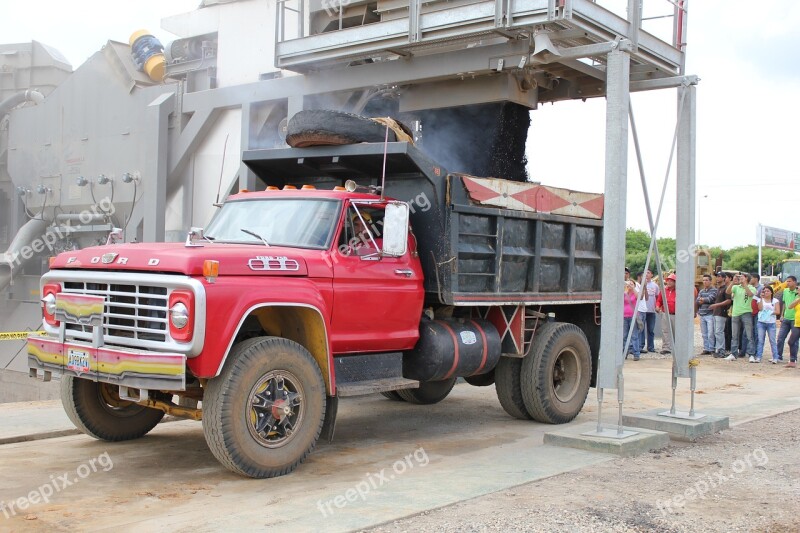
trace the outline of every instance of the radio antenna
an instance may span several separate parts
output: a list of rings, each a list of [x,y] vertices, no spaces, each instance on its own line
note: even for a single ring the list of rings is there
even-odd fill
[[[387,159],[388,147],[389,125],[387,121],[386,129],[384,145],[384,152],[382,173],[381,188],[381,200],[384,200],[385,191],[386,163]]]
[[[222,160],[219,179],[218,185],[218,189],[214,206],[219,207],[220,205],[219,201],[222,179],[223,179],[224,165],[229,134],[227,134],[225,140],[223,149]]]

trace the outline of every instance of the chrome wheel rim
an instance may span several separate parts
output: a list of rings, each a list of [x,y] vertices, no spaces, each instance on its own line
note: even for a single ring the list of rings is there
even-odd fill
[[[264,375],[251,390],[248,396],[247,410],[248,428],[252,437],[261,445],[268,448],[277,448],[285,445],[293,439],[302,421],[305,409],[303,388],[299,380],[290,372],[282,370],[275,370]]]

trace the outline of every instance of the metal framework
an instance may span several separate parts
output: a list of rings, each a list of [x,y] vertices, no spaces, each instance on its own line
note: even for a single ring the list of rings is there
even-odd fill
[[[142,236],[149,241],[164,241],[167,186],[183,173],[192,155],[226,109],[241,109],[241,150],[255,149],[252,124],[263,121],[263,108],[275,105],[287,109],[289,117],[301,110],[319,105],[323,95],[356,96],[351,111],[359,112],[372,96],[389,89],[397,93],[401,111],[461,104],[512,101],[534,109],[542,102],[599,97],[607,98],[605,193],[615,201],[607,203],[603,248],[602,339],[598,377],[600,396],[604,388],[616,388],[622,401],[622,274],[624,265],[629,106],[631,92],[677,88],[685,108],[679,119],[677,139],[677,249],[688,249],[694,240],[695,192],[694,182],[696,77],[685,75],[686,0],[651,0],[659,5],[673,8],[674,28],[672,42],[662,40],[642,29],[642,0],[628,0],[628,17],[619,17],[592,0],[456,0],[445,2],[414,0],[382,0],[378,5],[385,15],[379,22],[345,27],[342,8],[363,1],[340,2],[337,29],[312,33],[304,0],[281,0],[276,4],[275,66],[300,75],[278,75],[252,83],[193,91],[185,84],[147,88],[154,95],[144,117],[151,136],[146,147],[148,164],[144,195],[131,215],[131,227],[142,226]],[[689,377],[688,359],[692,349],[692,265],[679,262],[675,370],[677,377]],[[255,185],[255,176],[242,164],[239,173],[239,186],[250,189]]]

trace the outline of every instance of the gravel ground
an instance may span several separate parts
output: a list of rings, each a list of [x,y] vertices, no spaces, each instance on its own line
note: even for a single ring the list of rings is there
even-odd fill
[[[745,424],[693,444],[675,443],[662,450],[632,458],[618,459],[587,469],[576,471],[431,511],[372,529],[376,532],[435,531],[439,532],[534,531],[605,532],[724,532],[735,531],[800,532],[800,517],[794,506],[800,496],[800,414],[799,410]]]
[[[740,425],[692,444],[673,441],[666,449],[632,458],[620,458],[593,467],[564,474],[452,505],[373,528],[372,532],[436,531],[440,533],[457,532],[525,531],[608,532],[728,532],[733,531],[800,532],[800,512],[794,508],[800,498],[800,410]],[[745,371],[755,371],[764,375],[791,370],[782,365],[750,364],[742,359],[731,362],[700,355],[702,365],[738,365]],[[697,354],[703,349],[698,325],[695,337]],[[659,359],[672,357],[655,352],[641,357]],[[639,364],[629,359],[626,364]]]

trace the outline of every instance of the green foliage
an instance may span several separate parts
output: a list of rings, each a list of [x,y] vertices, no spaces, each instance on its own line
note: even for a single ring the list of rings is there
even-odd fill
[[[743,247],[739,247],[735,248],[730,251],[730,260],[727,264],[726,268],[753,273],[758,271],[758,247],[754,245]],[[769,248],[762,248],[762,271],[766,274],[770,274],[773,265],[776,275],[780,268],[780,262],[785,259],[794,258],[795,253]]]
[[[626,232],[626,265],[631,271],[632,275],[644,270],[650,243],[650,234],[645,231],[628,228]],[[674,238],[661,238],[657,240],[662,267],[665,270],[673,268],[676,263],[676,242]],[[655,273],[657,272],[655,260],[655,252],[651,256],[649,269]]]
[[[709,247],[712,257],[711,261],[713,266],[721,253],[723,257],[722,269],[735,270],[747,272],[758,272],[758,247],[754,245],[747,245],[725,250],[718,246]],[[650,243],[650,235],[646,231],[629,228],[626,233],[626,264],[634,276],[636,272],[643,271]],[[762,252],[762,271],[766,274],[771,273],[773,264],[777,275],[781,260],[798,257],[796,253],[763,247]],[[663,270],[668,270],[674,268],[676,264],[676,241],[672,238],[659,238],[658,245]],[[650,263],[650,270],[656,272],[654,255]]]

